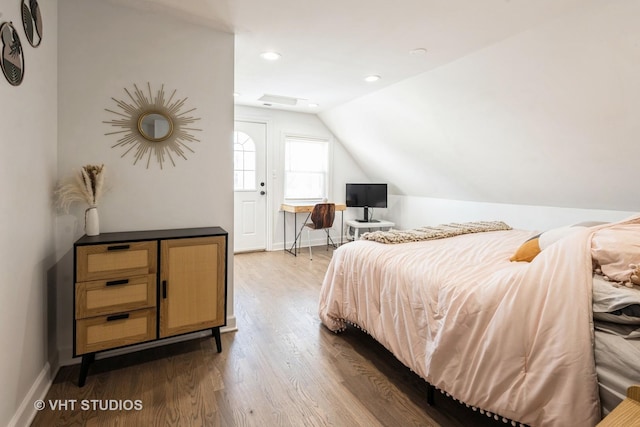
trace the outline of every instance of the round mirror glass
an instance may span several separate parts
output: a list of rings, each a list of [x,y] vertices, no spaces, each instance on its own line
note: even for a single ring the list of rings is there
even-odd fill
[[[140,116],[138,122],[138,129],[141,135],[147,140],[156,142],[158,141],[162,141],[170,137],[173,131],[173,123],[168,117],[159,113],[145,113]]]

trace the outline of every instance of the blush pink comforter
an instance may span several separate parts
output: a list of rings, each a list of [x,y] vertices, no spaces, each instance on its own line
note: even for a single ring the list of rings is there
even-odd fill
[[[332,331],[343,330],[347,321],[357,324],[393,353],[398,359],[430,383],[468,404],[532,426],[593,426],[601,419],[593,351],[591,234],[598,228],[585,229],[550,246],[530,263],[513,263],[508,259],[532,233],[519,230],[479,233],[432,241],[390,245],[364,241],[349,243],[335,251],[322,285],[319,312],[322,322]]]

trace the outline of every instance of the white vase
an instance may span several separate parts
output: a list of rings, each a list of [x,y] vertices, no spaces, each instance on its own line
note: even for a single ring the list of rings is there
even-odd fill
[[[99,235],[99,219],[97,207],[93,206],[85,210],[85,231],[86,235],[90,236],[94,236]]]

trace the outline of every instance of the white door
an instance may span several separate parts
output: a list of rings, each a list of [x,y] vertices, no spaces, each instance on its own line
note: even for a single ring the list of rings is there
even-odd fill
[[[266,250],[266,195],[267,189],[266,182],[266,124],[247,121],[235,121],[234,146],[234,252],[240,252]]]

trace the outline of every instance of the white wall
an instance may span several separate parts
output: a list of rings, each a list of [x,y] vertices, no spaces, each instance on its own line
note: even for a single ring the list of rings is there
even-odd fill
[[[232,166],[233,104],[233,36],[152,12],[146,12],[96,0],[60,0],[59,69],[59,129],[58,162],[59,179],[64,179],[85,164],[105,164],[108,190],[99,206],[101,232],[220,226],[230,233],[230,245],[228,267],[228,313],[233,323],[233,177]],[[117,137],[104,134],[117,129],[103,122],[116,118],[104,109],[118,110],[112,98],[127,100],[124,89],[133,90],[133,83],[146,88],[148,81],[155,90],[164,84],[168,97],[175,88],[177,98],[188,98],[182,111],[197,108],[191,114],[202,119],[193,127],[203,129],[192,134],[201,141],[190,145],[196,153],[187,152],[187,160],[177,158],[175,167],[167,163],[162,171],[154,161],[147,170],[145,162],[134,165],[131,153],[121,158],[124,150],[110,147],[116,143]],[[68,363],[71,356],[72,336],[72,243],[83,234],[83,205],[76,204],[69,215],[58,216],[57,243],[60,258],[58,280],[58,342],[61,363]]]
[[[640,122],[637,118],[640,105],[640,28],[637,24],[640,2],[633,0],[621,0],[613,2],[589,2],[574,11],[445,65],[320,114],[322,119],[373,180],[390,182],[393,194],[469,201],[629,211],[638,211],[640,204],[636,196],[640,173],[635,159],[640,158]]]
[[[236,105],[235,110],[235,120],[253,120],[267,123],[267,138],[268,152],[267,167],[270,220],[269,227],[272,244],[270,249],[279,250],[283,249],[283,213],[278,210],[283,200],[283,177],[284,159],[283,142],[285,134],[292,134],[324,138],[329,138],[333,139],[332,166],[331,201],[338,203],[345,203],[345,182],[371,182],[357,163],[321,121],[316,115],[291,112],[267,108],[259,108]],[[293,240],[293,222],[287,214],[287,241],[291,244]],[[345,221],[360,216],[361,212],[354,208],[350,208],[344,214]],[[322,234],[316,233],[311,236],[314,244],[320,244],[324,241]],[[340,230],[340,222],[336,221],[333,228],[332,236],[339,236]],[[298,227],[304,219],[303,215],[298,215]],[[303,244],[307,244],[306,233],[303,233]],[[340,220],[341,214],[337,213],[336,220]]]
[[[596,221],[615,222],[636,215],[638,212],[607,210],[601,210],[510,204],[474,202],[432,198],[405,196],[389,196],[389,217],[395,221],[397,229],[410,229],[422,226],[458,222],[481,221],[503,221],[514,228],[541,231],[586,221]]]
[[[0,337],[2,356],[0,366],[0,425],[26,425],[29,421],[25,412],[33,410],[33,400],[40,398],[51,380],[50,364],[55,364],[55,335],[50,333],[50,319],[55,317],[55,298],[51,298],[50,277],[55,276],[54,213],[51,202],[56,179],[57,107],[57,0],[40,2],[43,21],[43,38],[39,47],[33,49],[28,42],[21,24],[20,1],[0,0],[0,22],[12,21],[21,39],[25,61],[25,73],[23,83],[16,87],[10,85],[0,72],[0,126],[2,130],[0,164],[0,193],[3,197],[0,212]]]

